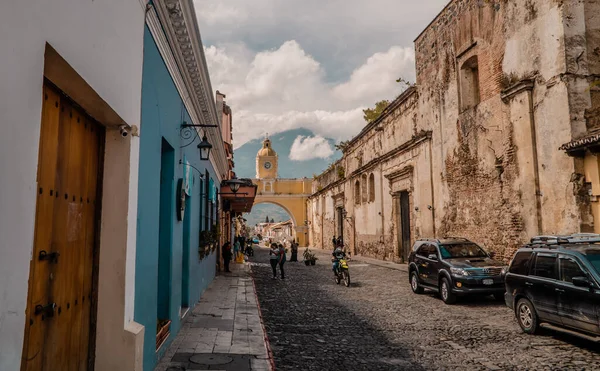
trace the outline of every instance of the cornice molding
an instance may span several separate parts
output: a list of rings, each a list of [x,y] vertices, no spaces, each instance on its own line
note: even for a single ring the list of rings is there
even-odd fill
[[[523,91],[532,91],[535,84],[534,80],[530,79],[524,79],[509,87],[501,92],[501,97],[502,101],[506,103],[509,99],[513,97],[519,93]]]
[[[179,73],[188,93],[182,97],[194,124],[210,125],[219,124],[220,122],[213,93],[202,43],[192,0],[157,0],[153,3],[165,37],[171,50],[173,58],[178,68]],[[212,146],[211,159],[220,183],[223,175],[228,173],[228,164],[220,126],[216,128],[208,128],[204,130]]]

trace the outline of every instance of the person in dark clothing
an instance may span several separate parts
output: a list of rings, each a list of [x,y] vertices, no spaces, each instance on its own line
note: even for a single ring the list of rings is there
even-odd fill
[[[279,266],[281,274],[281,279],[285,279],[284,272],[284,267],[283,269],[284,264],[286,261],[286,254],[285,247],[280,243],[278,247],[279,247]]]
[[[291,257],[290,262],[297,262],[298,245],[294,239],[291,244]]]
[[[231,272],[229,268],[229,265],[232,258],[231,244],[230,242],[226,242],[222,247],[222,255],[224,262],[225,272]]]
[[[342,236],[339,236],[337,239],[337,243],[336,247],[343,247],[343,241]]]
[[[333,248],[334,250],[337,246],[337,240],[335,236],[333,236],[332,240]]]
[[[270,259],[270,263],[272,268],[273,273],[273,277],[271,278],[276,279],[277,277],[277,273],[276,269],[280,259],[279,254],[279,249],[277,245],[278,244],[272,243],[270,246],[271,248],[269,252]]]

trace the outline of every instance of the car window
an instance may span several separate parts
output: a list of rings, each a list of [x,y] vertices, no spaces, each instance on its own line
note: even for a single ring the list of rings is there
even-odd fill
[[[585,252],[585,256],[586,258],[591,264],[598,274],[599,272],[600,274],[600,249],[596,248],[592,248],[594,249],[587,249]]]
[[[510,266],[509,271],[511,273],[523,275],[527,275],[529,268],[529,262],[533,251],[522,251],[517,253],[514,257]]]
[[[533,274],[534,275],[539,277],[543,277],[547,278],[556,279],[556,260],[557,260],[556,256],[542,254],[538,254],[536,258]]]
[[[587,277],[587,274],[583,271],[579,265],[574,259],[567,257],[560,257],[560,274],[561,280],[567,282],[572,283],[573,277]]]
[[[488,256],[486,252],[476,244],[472,243],[458,243],[454,244],[440,245],[440,250],[442,257],[447,259],[452,258],[469,258],[478,257],[482,258]]]
[[[426,244],[422,244],[418,249],[416,254],[420,256],[422,256],[426,257],[428,255],[427,253],[427,249],[428,245]]]
[[[424,257],[428,257],[429,255],[433,254],[437,255],[436,249],[435,246],[434,246],[430,244],[424,244],[418,249],[417,254]]]

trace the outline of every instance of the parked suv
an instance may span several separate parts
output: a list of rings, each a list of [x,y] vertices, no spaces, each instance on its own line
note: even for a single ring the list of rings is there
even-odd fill
[[[600,341],[600,234],[576,234],[567,236],[540,236],[532,238],[531,243],[518,250],[512,260],[506,278],[506,290],[505,299],[507,306],[514,310],[517,321],[524,332],[532,334],[536,332],[542,323],[547,327],[577,335],[591,335],[594,341]]]
[[[493,255],[488,253],[475,243],[464,238],[446,238],[442,239],[421,239],[416,241],[409,257],[409,278],[411,287],[414,293],[421,294],[425,288],[439,292],[441,299],[447,304],[453,304],[458,296],[473,294],[486,295],[493,295],[498,300],[504,300],[504,277],[507,267],[504,263],[494,260]]]

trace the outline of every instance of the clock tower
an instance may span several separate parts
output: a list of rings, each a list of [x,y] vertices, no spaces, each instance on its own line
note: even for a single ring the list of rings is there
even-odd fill
[[[278,155],[272,148],[271,140],[268,137],[263,141],[262,148],[258,151],[256,159],[256,177],[259,179],[273,179],[277,178],[278,159]]]

